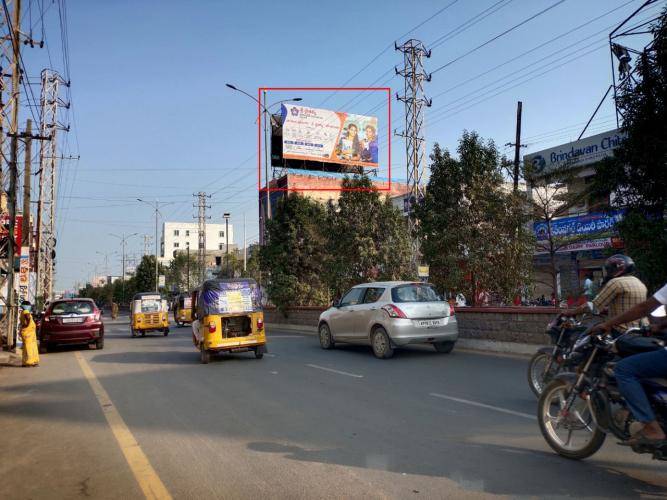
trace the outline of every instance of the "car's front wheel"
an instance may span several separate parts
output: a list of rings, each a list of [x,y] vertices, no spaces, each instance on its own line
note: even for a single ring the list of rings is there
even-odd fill
[[[329,326],[325,323],[322,323],[319,328],[319,338],[320,344],[323,349],[332,349],[335,345]]]
[[[392,357],[394,353],[394,349],[391,344],[389,337],[385,329],[381,327],[377,327],[373,332],[371,336],[371,344],[374,355],[380,359],[387,359]]]
[[[104,338],[100,338],[95,341],[96,350],[102,350],[104,347]]]

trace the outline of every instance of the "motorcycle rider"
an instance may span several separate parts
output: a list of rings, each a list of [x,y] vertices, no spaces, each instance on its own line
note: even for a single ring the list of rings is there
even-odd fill
[[[615,317],[626,312],[638,304],[646,300],[647,292],[646,286],[639,279],[633,275],[635,268],[634,261],[628,256],[617,254],[608,258],[604,263],[605,278],[600,291],[592,301],[595,310],[600,311],[607,309],[609,317]],[[575,308],[564,311],[564,316],[575,316],[591,311],[590,302]],[[628,321],[619,325],[623,330],[635,326],[641,326],[641,321]]]
[[[667,378],[667,347],[655,351],[638,354],[625,358],[617,364],[614,370],[620,392],[624,397],[635,419],[643,424],[643,428],[632,437],[628,444],[654,444],[666,439],[665,433],[657,421],[651,405],[641,384],[641,379],[654,378]],[[604,332],[609,332],[613,326],[627,323],[646,316],[661,305],[667,304],[667,283],[647,300],[636,305],[629,310],[591,328],[591,333]],[[667,328],[667,318],[662,318],[660,322],[651,326],[651,332],[657,332]]]

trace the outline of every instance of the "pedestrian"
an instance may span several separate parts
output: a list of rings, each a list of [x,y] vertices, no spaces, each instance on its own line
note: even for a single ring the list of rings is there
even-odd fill
[[[588,273],[584,281],[583,286],[584,294],[587,300],[590,301],[594,298],[595,295],[593,277],[594,279],[593,273]]]
[[[31,314],[31,304],[27,301],[23,301],[21,304],[21,314],[20,318],[21,324],[21,337],[23,342],[22,359],[22,366],[39,366],[39,357],[36,330],[36,326]]]
[[[111,313],[111,317],[112,319],[116,319],[118,316],[119,308],[117,303],[113,302],[112,301]]]

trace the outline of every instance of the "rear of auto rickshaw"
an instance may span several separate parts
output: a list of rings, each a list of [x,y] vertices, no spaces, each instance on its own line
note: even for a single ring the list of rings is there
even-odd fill
[[[174,313],[174,320],[178,326],[183,326],[192,322],[192,301],[189,293],[180,293],[176,298],[173,311]]]
[[[199,349],[202,363],[209,363],[211,355],[224,352],[240,352],[253,351],[256,358],[261,359],[266,351],[266,340],[260,290],[256,282],[252,279],[241,278],[237,279],[213,279],[205,281],[193,294],[192,312],[194,316],[192,325],[194,345]]]
[[[167,301],[162,299],[161,295],[153,292],[135,294],[132,300],[130,312],[131,316],[130,326],[131,332],[131,336],[135,337],[139,335],[144,336],[147,332],[156,331],[162,332],[165,337],[169,332],[169,327],[168,308]]]

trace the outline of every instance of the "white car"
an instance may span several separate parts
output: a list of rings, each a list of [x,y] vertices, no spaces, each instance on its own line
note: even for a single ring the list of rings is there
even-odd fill
[[[349,290],[340,300],[320,315],[318,332],[320,344],[323,349],[331,349],[338,343],[351,343],[371,346],[375,356],[379,358],[391,358],[395,348],[411,344],[432,344],[437,352],[450,353],[458,338],[458,329],[454,313],[449,304],[440,296],[432,285],[419,282],[395,281],[397,282],[377,282],[358,285]]]

